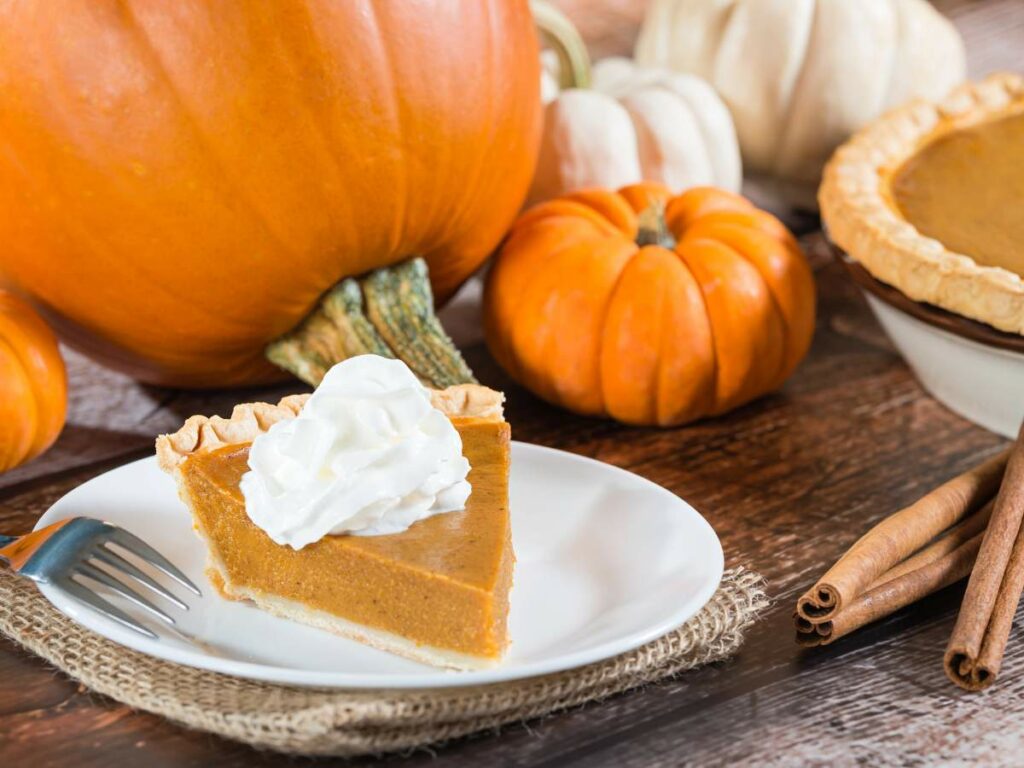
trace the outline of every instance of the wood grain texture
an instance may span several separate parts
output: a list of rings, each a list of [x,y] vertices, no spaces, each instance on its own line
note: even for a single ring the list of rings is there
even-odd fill
[[[767,577],[775,604],[735,660],[596,705],[447,745],[434,752],[387,758],[382,764],[465,766],[642,766],[750,764],[774,766],[831,765],[1007,764],[1024,752],[1024,635],[1014,632],[998,686],[983,696],[964,695],[946,681],[940,664],[963,586],[953,587],[824,649],[802,652],[793,644],[790,612],[797,596],[873,523],[1005,445],[1004,440],[964,422],[923,393],[817,235],[807,238],[821,294],[817,333],[811,354],[783,391],[717,420],[675,430],[645,430],[574,417],[544,405],[506,380],[479,346],[466,356],[485,383],[508,391],[508,412],[518,438],[587,455],[633,470],[679,493],[703,512],[722,537],[728,562],[756,568]],[[296,763],[173,726],[82,690],[40,661],[0,638],[0,765],[15,767],[145,765],[149,768],[217,765],[232,768]],[[192,412],[227,414],[235,401],[278,398],[285,388],[226,393],[181,393],[143,387],[68,353],[72,396],[68,428],[53,450],[41,459],[0,478],[0,532],[26,531],[55,499],[90,476],[151,451],[154,434],[174,428]],[[1024,69],[1024,0],[944,0],[935,4],[954,18],[966,36],[972,74],[999,68]],[[636,27],[631,5],[620,3],[625,12],[595,47],[605,53],[627,52]],[[574,14],[586,13],[581,0],[565,0]]]

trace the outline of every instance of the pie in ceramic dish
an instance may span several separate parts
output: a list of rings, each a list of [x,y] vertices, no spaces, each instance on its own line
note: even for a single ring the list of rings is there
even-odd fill
[[[208,579],[228,599],[249,600],[272,614],[309,624],[424,663],[456,669],[481,669],[499,663],[508,644],[507,618],[514,560],[509,512],[510,427],[503,417],[502,394],[478,385],[461,385],[430,393],[432,405],[446,415],[459,434],[472,488],[464,509],[422,519],[400,533],[376,536],[328,535],[300,549],[278,544],[249,518],[240,486],[252,441],[278,421],[296,418],[309,395],[287,396],[277,404],[257,403],[238,405],[229,418],[193,416],[175,433],[157,438],[157,456],[160,467],[176,479],[180,496],[192,513],[194,527],[208,547]]]
[[[876,278],[896,288],[915,301],[925,302],[1011,333],[1024,334],[1024,76],[999,73],[977,83],[964,84],[939,104],[916,101],[896,110],[860,131],[836,152],[826,168],[819,195],[822,218],[831,239]]]

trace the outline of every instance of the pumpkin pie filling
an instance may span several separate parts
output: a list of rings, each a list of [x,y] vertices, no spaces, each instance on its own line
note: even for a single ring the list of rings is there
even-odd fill
[[[1024,112],[941,133],[894,172],[891,183],[892,199],[903,217],[922,234],[940,241],[950,250],[967,255],[982,265],[1002,268],[1024,276],[1024,139]]]
[[[195,529],[208,545],[210,582],[227,598],[251,600],[270,612],[324,628],[383,649],[440,666],[474,668],[490,666],[499,661],[508,644],[507,619],[514,561],[507,493],[510,456],[509,424],[494,414],[477,415],[464,408],[448,414],[462,441],[463,453],[471,467],[468,479],[473,489],[464,509],[422,519],[400,533],[376,536],[329,535],[299,550],[278,544],[249,518],[239,481],[246,472],[250,440],[236,440],[239,431],[226,427],[238,418],[189,430],[189,424],[177,435],[163,437],[158,449],[162,467],[176,476],[181,496],[191,510]],[[438,392],[443,400],[448,393],[468,389],[501,395],[472,385]],[[271,412],[282,407],[254,404]]]

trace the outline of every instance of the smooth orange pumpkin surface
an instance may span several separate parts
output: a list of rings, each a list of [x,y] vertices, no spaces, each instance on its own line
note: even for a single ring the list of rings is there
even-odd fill
[[[149,382],[190,386],[224,386],[278,379],[285,375],[263,360],[264,345],[297,325],[325,291],[344,278],[420,254],[427,258],[437,299],[444,300],[488,256],[515,218],[532,176],[540,130],[539,69],[535,31],[526,0],[420,0],[416,2],[309,0],[252,2],[67,0],[56,10],[48,3],[0,3],[0,272],[35,298],[64,337],[94,356]]]
[[[732,409],[781,386],[807,352],[814,328],[815,292],[812,274],[795,239],[779,221],[735,194],[712,188],[694,188],[676,197],[659,184],[645,183],[618,190],[586,190],[536,206],[520,216],[494,263],[485,292],[485,328],[489,347],[501,365],[516,379],[546,400],[582,414],[611,417],[634,424],[676,425]]]
[[[65,421],[67,393],[65,366],[59,352],[56,337],[29,305],[6,291],[0,289],[0,472],[4,472],[33,458],[45,451],[59,435]]]

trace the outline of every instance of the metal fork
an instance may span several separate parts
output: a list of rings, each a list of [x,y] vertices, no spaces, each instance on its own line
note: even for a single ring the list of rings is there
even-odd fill
[[[70,518],[21,537],[0,536],[0,560],[6,560],[14,571],[39,583],[51,584],[118,623],[154,640],[157,635],[95,592],[88,582],[100,584],[168,624],[175,625],[174,619],[115,575],[130,578],[181,610],[188,610],[188,605],[119,553],[111,544],[149,564],[197,596],[202,593],[184,574],[157,551],[140,539],[122,528],[91,518]]]

